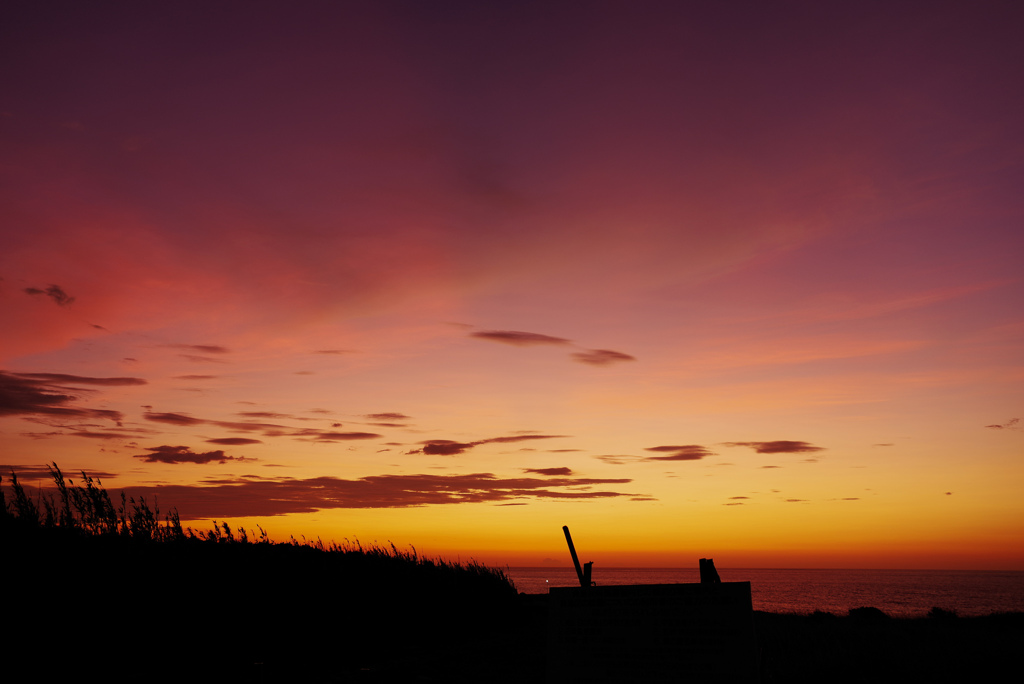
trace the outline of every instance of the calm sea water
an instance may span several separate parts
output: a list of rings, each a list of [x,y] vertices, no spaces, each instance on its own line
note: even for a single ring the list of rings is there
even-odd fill
[[[755,610],[775,612],[808,613],[816,610],[844,614],[851,608],[874,606],[893,616],[922,616],[934,607],[952,610],[963,616],[984,615],[996,612],[1024,612],[1024,572],[996,571],[782,569],[718,569],[723,581],[751,581],[753,606]],[[698,568],[676,569],[595,568],[593,579],[600,585],[689,583],[700,581]],[[511,568],[507,571],[521,593],[546,593],[549,587],[578,586],[575,570],[571,568]]]

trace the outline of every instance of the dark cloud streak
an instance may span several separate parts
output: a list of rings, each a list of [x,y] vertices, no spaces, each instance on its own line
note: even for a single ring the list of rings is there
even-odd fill
[[[384,436],[376,433],[358,432],[322,432],[315,436],[315,441],[340,441],[363,440],[381,438]]]
[[[523,469],[524,472],[547,476],[568,476],[572,475],[572,470],[567,467],[551,467],[553,468]]]
[[[803,441],[777,440],[779,441],[753,442],[728,442],[722,443],[726,446],[741,446],[753,448],[758,453],[764,454],[787,453],[812,453],[822,451],[825,448],[815,446]]]
[[[470,333],[469,336],[474,338],[517,346],[558,345],[570,344],[571,340],[537,333],[503,330],[492,330],[490,331],[481,331]]]
[[[230,349],[220,345],[196,344],[168,344],[164,345],[161,345],[167,348],[189,350],[206,354],[226,354],[230,353]]]
[[[14,373],[19,377],[51,383],[62,383],[76,385],[123,386],[146,385],[147,381],[141,378],[131,377],[118,377],[102,378],[50,373]]]
[[[69,295],[58,285],[52,284],[44,289],[29,287],[23,289],[24,293],[34,296],[39,295],[44,295],[51,298],[57,305],[64,307],[68,306],[74,302],[75,298]]]
[[[222,463],[231,460],[243,461],[248,459],[228,456],[221,450],[200,453],[194,452],[188,447],[163,445],[163,446],[147,448],[148,454],[137,454],[132,457],[141,459],[148,463],[180,464],[184,463],[205,464],[213,462]]]
[[[628,354],[612,350],[600,349],[592,349],[581,352],[571,353],[571,357],[578,362],[596,366],[604,366],[620,362],[635,361],[636,358]]]
[[[82,408],[73,404],[79,397],[69,390],[50,380],[44,379],[51,374],[19,374],[0,371],[0,416],[9,415],[19,415],[26,416],[37,415],[102,418],[118,422],[122,421],[122,415],[119,411]],[[104,378],[78,378],[80,382],[85,379],[93,382],[83,384],[104,384]],[[123,381],[136,380],[127,378],[105,379],[108,380]],[[135,382],[115,382],[111,384],[139,384]],[[33,375],[44,376],[35,379]],[[71,378],[78,376],[58,376]]]
[[[469,442],[458,442],[454,440],[440,439],[428,440],[420,443],[426,445],[420,450],[415,450],[407,453],[423,453],[427,455],[444,455],[448,456],[460,454],[474,447],[490,443],[513,443],[525,441],[544,439],[563,438],[568,435],[541,435],[528,434],[524,435],[516,435],[491,438]]]
[[[568,487],[627,484],[629,479],[559,478],[499,478],[489,472],[461,475],[381,475],[349,480],[332,477],[320,477],[302,480],[288,478],[274,479],[241,478],[202,485],[164,485],[148,488],[131,488],[130,494],[149,498],[156,495],[177,509],[183,520],[193,520],[282,515],[329,509],[402,508],[429,505],[472,503],[504,503],[519,499],[560,500],[592,500],[639,496],[634,494],[608,490],[564,491]]]
[[[210,357],[191,354],[179,354],[180,357],[196,363],[225,363],[224,360]]]
[[[716,454],[703,446],[699,445],[684,445],[682,446],[661,446],[645,448],[646,451],[659,452],[667,453],[669,455],[661,456],[650,456],[645,458],[645,460],[658,461],[689,461],[698,460]]]
[[[148,412],[143,416],[146,420],[175,425],[194,425],[206,423],[207,421],[201,419],[193,418],[184,414],[174,413],[154,413]]]

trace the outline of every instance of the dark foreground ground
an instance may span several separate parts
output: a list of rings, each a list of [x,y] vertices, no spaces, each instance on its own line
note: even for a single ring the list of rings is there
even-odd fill
[[[207,543],[148,543],[57,534],[20,534],[8,527],[3,536],[2,581],[4,680],[19,681],[20,664],[27,665],[23,681],[46,681],[94,674],[108,680],[281,682],[544,682],[547,656],[547,597],[519,595],[502,578],[486,573],[457,571],[409,559],[327,553],[303,546]],[[965,618],[942,614],[914,619],[892,619],[870,609],[847,616],[753,613],[763,682],[821,682],[1002,681],[1019,670],[1024,646],[1024,613]],[[644,663],[637,663],[635,681],[643,681]]]
[[[762,656],[762,682],[994,682],[1015,680],[1021,671],[1021,655],[1024,651],[1024,613],[971,617],[888,618],[873,609],[840,617],[824,614],[809,616],[755,612],[754,621]]]

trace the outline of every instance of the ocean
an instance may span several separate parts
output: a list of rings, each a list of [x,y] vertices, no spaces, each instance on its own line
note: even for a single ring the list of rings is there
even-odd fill
[[[1016,571],[777,569],[738,569],[718,568],[722,581],[750,581],[754,610],[782,613],[809,613],[821,611],[843,615],[852,608],[873,606],[895,617],[925,616],[932,607],[953,611],[962,616],[985,615],[998,612],[1024,612],[1024,572]],[[698,568],[675,569],[595,568],[593,580],[600,585],[688,583],[700,581]],[[549,587],[579,586],[574,568],[535,567],[531,568],[508,568],[507,572],[520,592],[531,594],[547,593]]]

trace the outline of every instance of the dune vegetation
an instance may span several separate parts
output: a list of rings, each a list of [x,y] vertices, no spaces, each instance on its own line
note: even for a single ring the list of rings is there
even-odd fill
[[[247,530],[216,521],[207,531],[184,527],[174,510],[163,515],[147,501],[124,495],[114,501],[100,483],[84,473],[76,484],[52,464],[53,488],[29,493],[13,474],[0,480],[0,521],[7,660],[27,664],[31,673],[48,678],[79,675],[86,666],[109,677],[143,677],[150,681],[181,680],[379,682],[387,681],[504,682],[543,681],[548,654],[546,595],[519,595],[505,571],[474,563],[432,559],[389,545],[295,540],[272,543],[264,529]],[[753,613],[762,682],[875,682],[990,678],[1013,665],[1024,646],[1024,614],[961,617],[937,608],[924,618],[892,618],[874,608],[860,608],[845,616]],[[637,663],[637,681],[643,681],[643,663]]]
[[[103,660],[106,674],[148,674],[161,678],[199,672],[260,681],[300,677],[333,681],[377,681],[419,672],[446,672],[460,681],[483,675],[494,652],[507,647],[519,613],[517,591],[505,572],[476,563],[426,558],[390,545],[304,540],[274,543],[261,527],[254,532],[215,521],[208,531],[184,527],[174,510],[164,515],[147,501],[124,495],[116,502],[98,481],[83,473],[79,482],[70,481],[55,464],[50,467],[54,488],[29,493],[13,473],[0,490],[0,534],[8,607],[15,607],[17,631],[6,645],[24,658],[46,664],[46,672],[73,672],[84,661]]]
[[[483,565],[474,561],[458,562],[420,557],[413,546],[407,551],[398,549],[393,543],[364,545],[360,541],[328,542],[293,538],[285,543],[271,542],[265,529],[257,526],[256,534],[242,527],[232,528],[228,522],[214,522],[209,530],[198,530],[183,526],[176,510],[168,512],[161,522],[159,508],[142,498],[137,499],[122,492],[119,505],[115,504],[102,484],[83,471],[81,484],[76,484],[54,463],[48,466],[55,486],[53,491],[37,492],[35,498],[28,494],[13,472],[10,476],[11,503],[0,485],[0,521],[7,533],[34,534],[40,539],[80,539],[92,538],[115,539],[136,544],[158,542],[176,544],[234,544],[272,547],[278,550],[302,547],[364,564],[376,564],[378,570],[389,568],[428,574],[437,579],[446,573],[460,581],[468,581],[500,593],[515,592],[514,584],[504,570]]]

